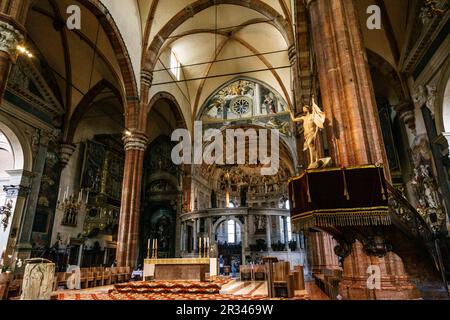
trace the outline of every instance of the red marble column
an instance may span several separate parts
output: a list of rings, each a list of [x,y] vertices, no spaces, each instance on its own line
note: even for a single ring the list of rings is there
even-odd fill
[[[125,148],[125,162],[124,177],[122,191],[120,219],[119,225],[117,249],[116,258],[118,266],[135,266],[138,254],[139,232],[140,203],[144,156],[148,141],[147,137],[143,133],[131,132],[123,137]]]
[[[355,10],[353,0],[309,0],[308,3],[313,35],[313,45],[316,57],[323,103],[327,118],[327,128],[332,158],[337,166],[350,166],[372,164],[387,164],[387,160],[382,137],[376,102],[364,45]]]
[[[353,0],[307,0],[313,38],[312,42],[316,58],[323,104],[327,119],[327,134],[332,158],[336,166],[354,166],[372,164],[385,164],[386,176],[390,177],[381,131],[380,122],[364,44],[355,9]],[[378,299],[413,298],[417,296],[417,292],[408,280],[401,259],[391,253],[381,258],[369,256],[365,253],[360,242],[353,245],[350,255],[344,259],[344,277],[340,284],[340,291],[344,299]],[[372,291],[367,289],[368,267],[372,264],[379,266],[382,272],[382,281],[381,290]]]

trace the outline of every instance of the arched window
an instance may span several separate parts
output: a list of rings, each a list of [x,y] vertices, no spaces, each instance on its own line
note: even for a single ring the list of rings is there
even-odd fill
[[[236,242],[236,222],[233,220],[229,220],[227,223],[228,229],[227,227],[228,238],[227,242],[232,244]]]
[[[176,77],[176,80],[180,80],[181,70],[181,65],[174,52],[171,49],[170,58],[170,70],[172,74]]]

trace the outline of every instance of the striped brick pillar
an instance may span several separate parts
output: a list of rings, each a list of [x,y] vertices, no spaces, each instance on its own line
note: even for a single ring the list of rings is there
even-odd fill
[[[316,57],[323,104],[326,114],[329,143],[332,158],[337,166],[348,166],[372,164],[388,164],[382,136],[377,106],[362,36],[354,5],[353,0],[307,0],[313,35],[313,45]]]
[[[135,267],[138,255],[139,231],[139,225],[140,203],[144,156],[148,142],[148,138],[142,133],[132,132],[125,135],[123,138],[125,150],[125,165],[122,192],[120,218],[118,236],[116,258],[118,266],[128,266]]]
[[[327,133],[332,158],[336,166],[358,166],[370,164],[384,164],[386,177],[390,179],[389,169],[381,129],[377,106],[368,64],[366,50],[353,0],[307,0],[312,32],[323,104],[327,120]],[[392,263],[388,263],[390,254],[375,258],[364,251],[359,241],[354,242],[350,251],[343,261],[343,277],[340,283],[340,295],[345,299],[380,299],[413,298],[417,297],[415,287],[410,285],[404,272],[395,273],[394,269],[404,270],[401,259],[394,259]],[[368,271],[372,265],[381,269],[382,284],[380,288],[373,289],[367,283],[369,278]],[[331,251],[331,246],[328,242],[324,251]],[[400,282],[396,282],[399,276],[407,280]],[[334,248],[339,251],[340,246]]]

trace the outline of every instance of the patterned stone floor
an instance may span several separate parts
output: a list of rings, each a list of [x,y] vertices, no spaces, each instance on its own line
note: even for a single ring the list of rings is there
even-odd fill
[[[264,282],[245,282],[233,281],[223,286],[220,294],[160,294],[156,293],[148,294],[139,294],[111,292],[114,286],[109,286],[85,289],[81,290],[66,290],[58,291],[58,300],[270,300],[267,296],[267,284]],[[313,282],[308,282],[306,286],[306,290],[296,292],[296,297],[290,300],[330,300]]]

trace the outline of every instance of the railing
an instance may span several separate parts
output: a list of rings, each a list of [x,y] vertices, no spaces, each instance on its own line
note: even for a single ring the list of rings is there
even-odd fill
[[[401,193],[388,183],[386,183],[388,191],[389,197],[389,206],[392,215],[401,223],[401,227],[414,236],[427,243],[431,243],[434,241],[435,235],[431,228],[424,219],[419,213],[409,202]]]

